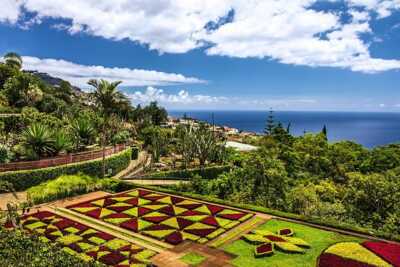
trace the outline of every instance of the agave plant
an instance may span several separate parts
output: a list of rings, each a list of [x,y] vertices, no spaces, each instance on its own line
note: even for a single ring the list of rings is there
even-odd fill
[[[53,132],[53,146],[52,144],[54,154],[57,155],[62,152],[67,151],[68,151],[72,148],[73,144],[73,143],[70,136],[64,131],[60,130],[56,130],[58,131]]]
[[[27,151],[31,151],[39,158],[47,154],[51,154],[53,151],[53,146],[54,142],[53,140],[51,131],[49,130],[47,126],[39,123],[33,123],[23,131],[21,136],[22,138],[22,144]]]
[[[94,138],[95,134],[95,128],[89,119],[83,117],[75,119],[71,123],[71,128],[74,139],[75,145],[77,149],[80,149],[82,146],[90,144]]]

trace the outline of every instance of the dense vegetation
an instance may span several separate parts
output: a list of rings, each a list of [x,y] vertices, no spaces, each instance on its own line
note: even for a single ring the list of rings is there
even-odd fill
[[[280,123],[273,123],[273,126],[267,126],[266,135],[258,139],[259,150],[241,155],[240,160],[236,157],[235,162],[237,166],[230,172],[222,174],[216,179],[212,180],[203,179],[199,176],[195,176],[190,184],[177,186],[179,190],[214,196],[237,203],[247,203],[299,214],[309,217],[318,217],[326,220],[343,222],[377,230],[395,236],[400,234],[400,158],[400,145],[393,144],[368,150],[358,144],[347,141],[335,143],[329,143],[325,133],[313,134],[308,133],[298,137],[293,136]]]
[[[23,62],[20,56],[14,53],[9,53],[4,56],[4,62],[0,64],[0,115],[0,163],[22,160],[34,160],[70,152],[78,152],[120,143],[132,143],[139,133],[147,127],[158,126],[165,122],[167,115],[165,109],[159,107],[155,102],[145,107],[133,107],[130,102],[121,91],[117,88],[120,82],[111,83],[104,80],[91,80],[87,83],[92,87],[90,93],[83,92],[64,81],[59,84],[50,84],[42,80],[35,73],[21,70]]]
[[[100,264],[92,262],[85,262],[76,257],[68,254],[55,245],[47,243],[41,242],[39,237],[35,235],[28,236],[17,230],[13,231],[5,230],[0,228],[0,258],[1,266],[6,267],[32,266],[33,267],[57,267],[61,266],[72,267],[79,267],[104,266]]]

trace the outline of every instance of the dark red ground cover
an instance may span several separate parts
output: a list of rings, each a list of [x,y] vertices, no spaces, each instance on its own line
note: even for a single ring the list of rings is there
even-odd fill
[[[318,267],[377,267],[375,266],[349,259],[346,259],[337,255],[332,254],[328,253],[322,253],[319,258]]]
[[[384,242],[364,241],[361,245],[373,252],[391,264],[396,267],[400,267],[400,245]]]
[[[207,224],[209,225],[218,227],[219,225],[216,219],[214,218],[216,217],[210,216],[208,217],[207,217],[201,221],[202,223]]]
[[[206,205],[212,214],[214,215],[223,210],[224,208],[220,206],[209,204]]]
[[[120,226],[126,229],[136,232],[138,231],[138,223],[136,218],[133,218],[120,224]]]
[[[291,229],[287,228],[283,229],[280,229],[279,232],[280,235],[292,235],[293,233],[293,231]]]
[[[270,235],[268,235],[264,237],[268,238],[270,241],[275,242],[285,242],[287,241],[282,238],[278,236]]]
[[[246,214],[242,213],[238,213],[234,214],[219,214],[216,216],[232,220],[238,220],[244,216]]]
[[[187,229],[184,231],[201,237],[205,237],[209,234],[210,234],[216,230],[214,229]]]
[[[274,250],[273,249],[272,243],[266,243],[261,245],[257,247],[256,248],[256,254],[257,256],[261,256],[261,255],[270,253]]]
[[[168,244],[176,245],[182,242],[183,241],[182,234],[178,231],[176,231],[172,233],[165,238],[166,242],[170,243]]]
[[[113,266],[117,264],[126,258],[123,255],[117,251],[112,251],[112,252],[99,258],[99,261],[105,264]]]

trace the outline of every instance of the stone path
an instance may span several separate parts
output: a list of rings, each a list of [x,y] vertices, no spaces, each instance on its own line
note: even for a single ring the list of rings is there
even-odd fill
[[[152,258],[152,263],[159,267],[187,267],[188,265],[179,259],[188,253],[193,252],[202,256],[206,258],[202,263],[197,266],[202,267],[225,267],[232,266],[229,262],[237,256],[221,250],[209,247],[205,245],[200,244],[189,241],[186,241],[171,249],[164,251]]]

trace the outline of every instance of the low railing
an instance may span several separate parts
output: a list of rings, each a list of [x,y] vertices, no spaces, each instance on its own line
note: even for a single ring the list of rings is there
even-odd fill
[[[35,161],[26,161],[16,162],[10,163],[0,164],[0,172],[13,171],[44,168],[52,167],[74,163],[80,162],[102,158],[103,154],[103,150],[95,150],[93,151],[89,151],[77,153],[73,153],[55,157],[51,158],[47,158]],[[106,147],[105,152],[106,157],[119,152],[126,148],[126,144],[122,144],[112,147]]]

